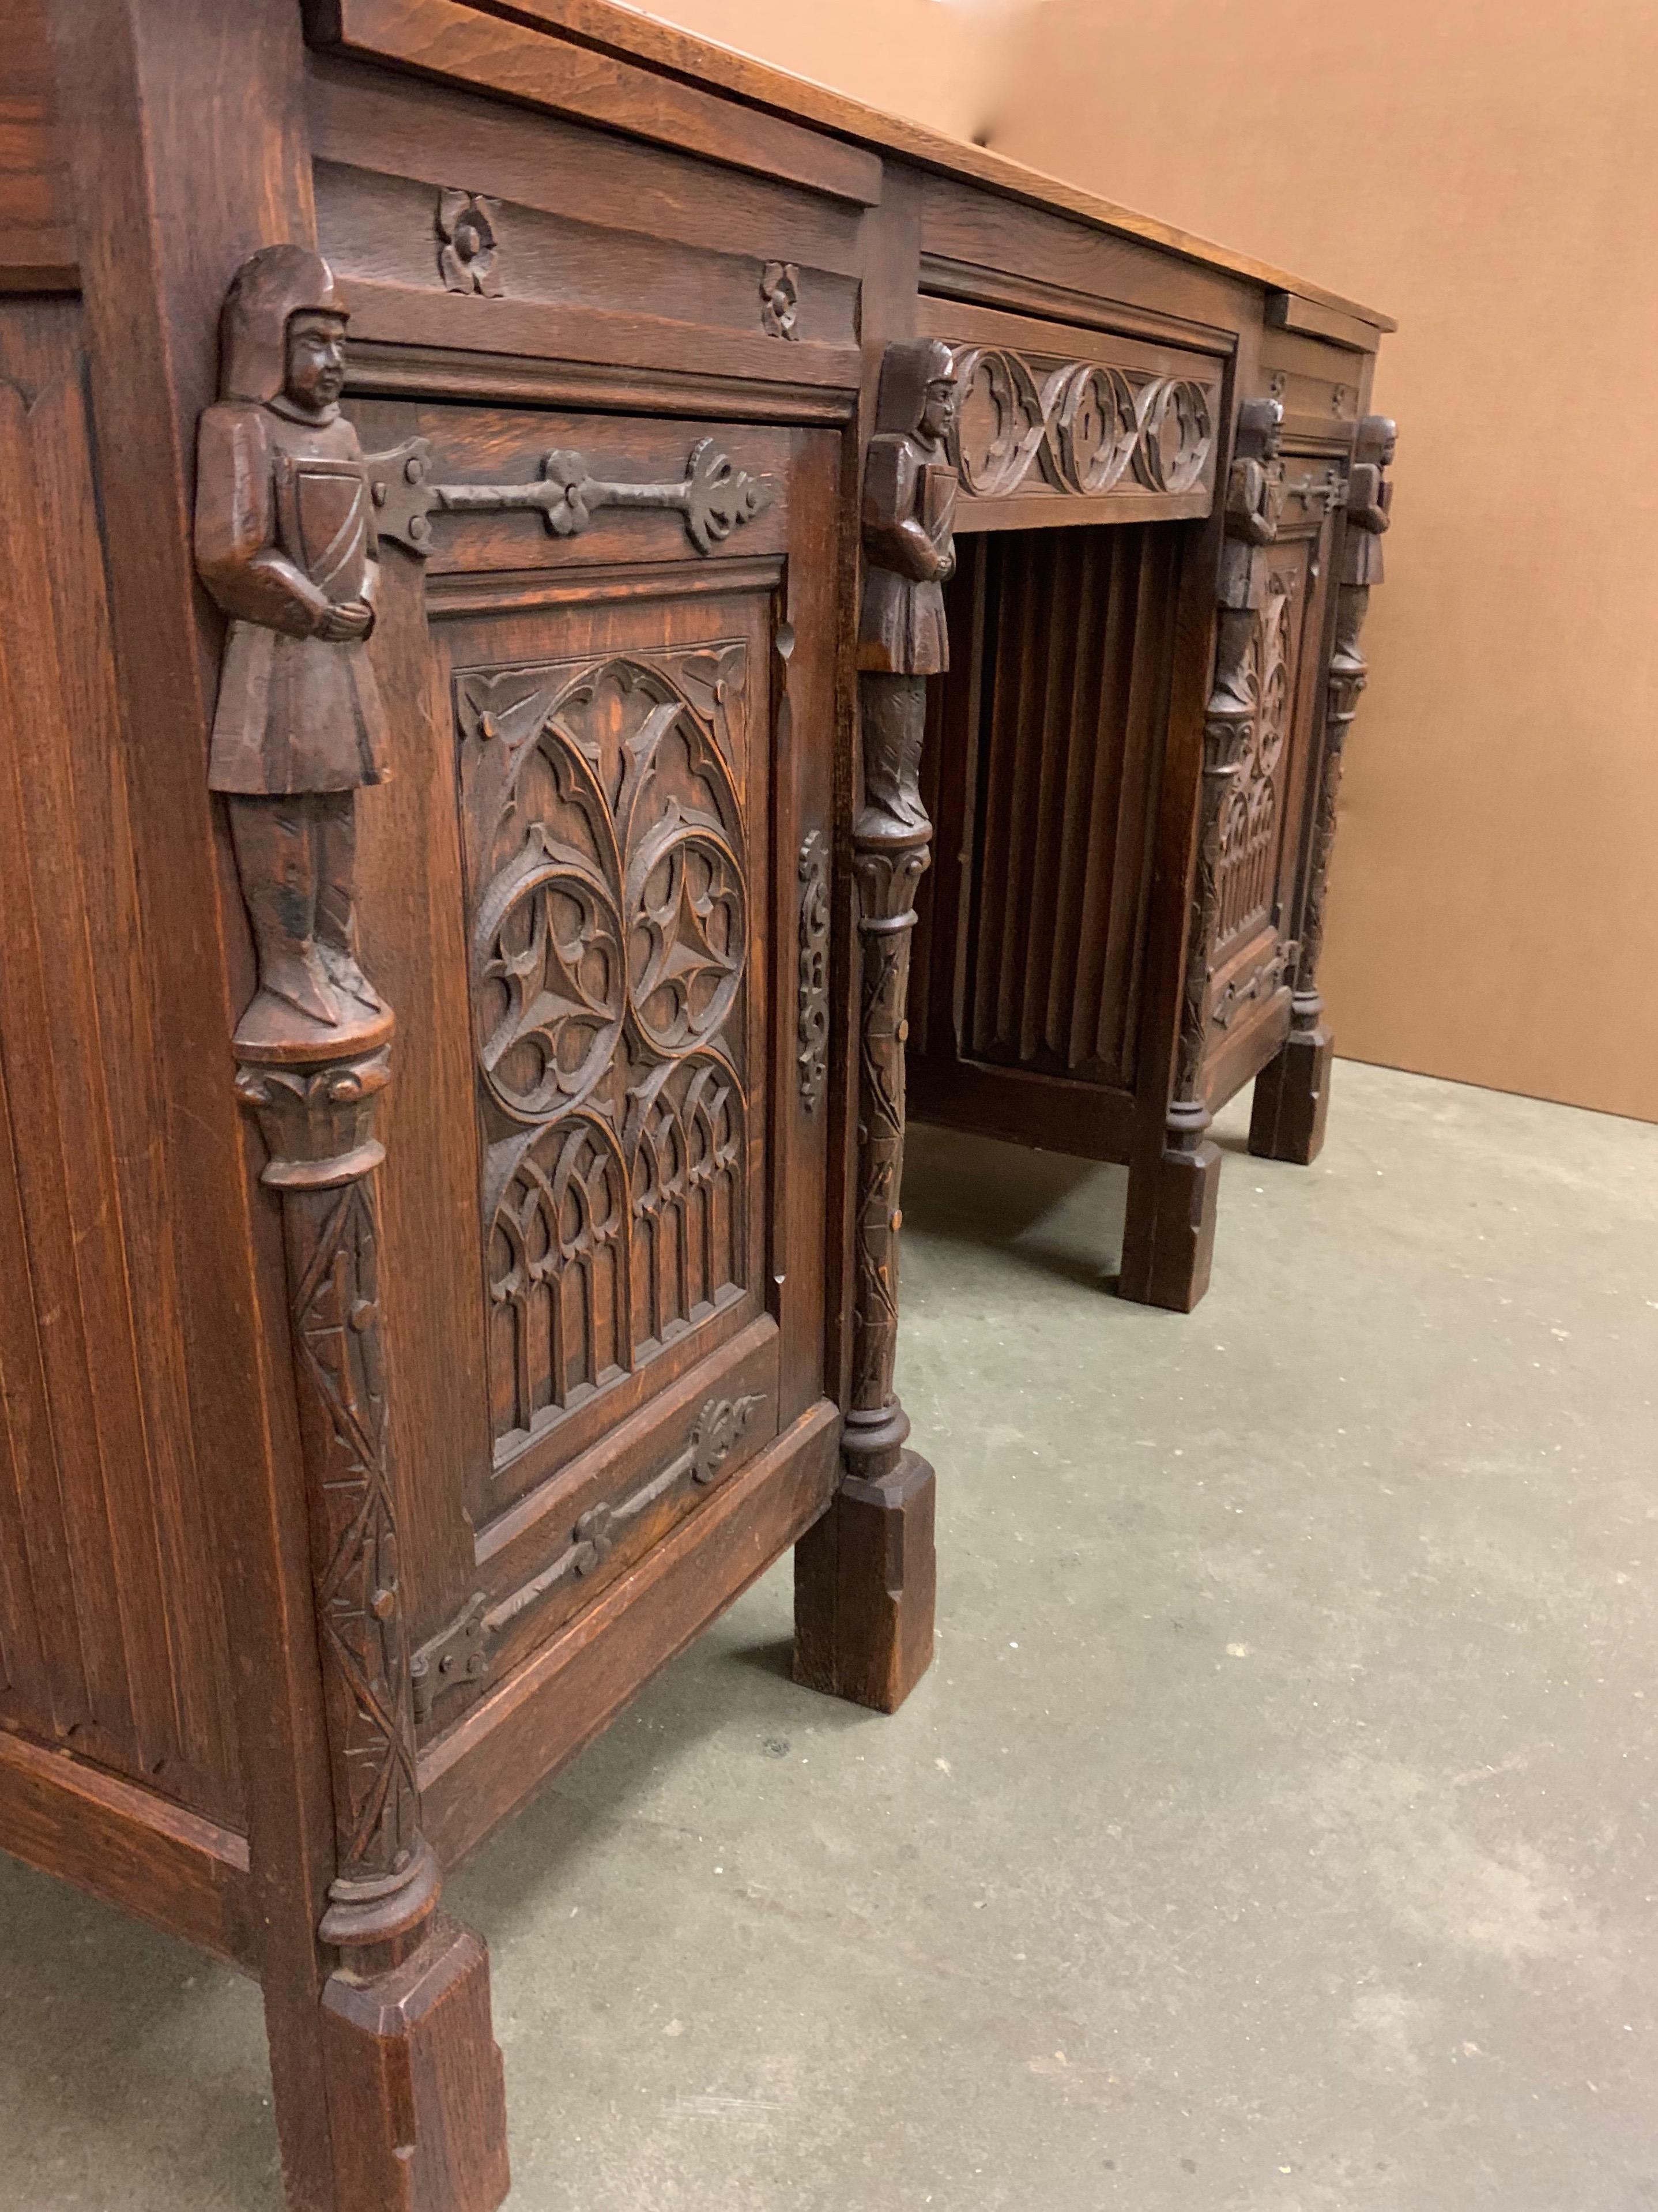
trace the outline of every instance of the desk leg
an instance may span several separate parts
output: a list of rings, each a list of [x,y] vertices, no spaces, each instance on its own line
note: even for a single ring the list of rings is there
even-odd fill
[[[898,1252],[905,1123],[905,1035],[914,890],[929,861],[932,825],[920,800],[916,781],[926,707],[924,677],[867,674],[859,678],[866,791],[853,828],[861,975],[853,1380],[841,1443],[847,1473],[828,1513],[796,1547],[796,1680],[884,1711],[896,1711],[932,1661],[935,1591],[933,1469],[905,1444],[910,1425],[892,1387],[897,1331]]]
[[[1204,1059],[1208,1031],[1210,969],[1218,906],[1218,876],[1223,812],[1238,779],[1240,757],[1255,708],[1246,663],[1255,617],[1248,608],[1226,608],[1219,617],[1214,683],[1205,714],[1204,762],[1173,1087],[1156,1152],[1138,1150],[1131,1168],[1119,1294],[1132,1300],[1190,1312],[1209,1286],[1222,1156],[1207,1133],[1212,1118],[1204,1092]]]
[[[308,1492],[317,1631],[334,1817],[334,1875],[319,1927],[314,1983],[265,1988],[289,2204],[305,2212],[493,2212],[507,2191],[501,2062],[491,2031],[488,1953],[481,1939],[440,1913],[438,1861],[421,1832],[410,1659],[398,1559],[397,1493],[389,1445],[387,1356],[380,1316],[376,1111],[389,1078],[390,1016],[380,1012],[326,1059],[314,1040],[276,1037],[269,1014],[239,1035],[240,1097],[257,1112],[270,1156],[262,1178],[282,1200],[300,1434]],[[326,2129],[290,2106],[319,2075],[325,2087]]]
[[[1335,835],[1338,802],[1346,740],[1369,672],[1358,643],[1369,599],[1368,587],[1343,585],[1339,589],[1335,642],[1327,674],[1324,749],[1311,837],[1290,1037],[1256,1080],[1248,1147],[1256,1156],[1308,1165],[1317,1158],[1324,1139],[1333,1054],[1333,1035],[1323,1021],[1323,1003],[1315,986],[1324,933],[1326,894]]]

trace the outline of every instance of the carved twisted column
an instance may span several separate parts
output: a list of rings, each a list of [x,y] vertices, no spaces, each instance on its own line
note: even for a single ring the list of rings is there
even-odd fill
[[[1327,894],[1346,742],[1369,671],[1359,644],[1371,586],[1383,577],[1381,538],[1389,525],[1392,488],[1383,476],[1394,447],[1394,425],[1385,416],[1369,416],[1358,425],[1337,577],[1334,641],[1327,673],[1322,745],[1311,828],[1292,1000],[1291,1036],[1256,1081],[1249,1146],[1255,1155],[1305,1164],[1317,1158],[1324,1139],[1333,1047],[1316,980],[1324,934]]]

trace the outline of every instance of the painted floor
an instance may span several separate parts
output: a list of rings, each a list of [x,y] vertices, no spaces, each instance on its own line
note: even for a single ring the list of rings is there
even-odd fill
[[[513,2212],[1642,2212],[1658,2188],[1658,1128],[1344,1063],[1324,1158],[1309,1172],[1247,1157],[1247,1099],[1229,1109],[1213,1291],[1190,1318],[1129,1307],[1106,1294],[1121,1227],[1121,1173],[920,1129],[911,1139],[902,1388],[939,1480],[940,1636],[932,1674],[891,1720],[819,1699],[787,1681],[788,1567],[769,1575],[447,1891],[490,1943],[513,2124]],[[15,2212],[275,2212],[280,2203],[257,1992],[176,1944],[0,1859],[0,2208]]]

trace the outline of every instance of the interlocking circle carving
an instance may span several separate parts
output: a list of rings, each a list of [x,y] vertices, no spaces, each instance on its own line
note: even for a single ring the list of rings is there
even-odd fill
[[[1045,367],[1005,348],[964,346],[953,354],[958,403],[950,451],[964,490],[981,498],[1007,497],[1023,487],[1034,467],[1060,493],[1085,497],[1102,496],[1129,475],[1145,489],[1173,495],[1189,490],[1199,482],[1214,446],[1213,416],[1206,391],[1189,378],[1143,375],[1097,362],[1072,362]]]

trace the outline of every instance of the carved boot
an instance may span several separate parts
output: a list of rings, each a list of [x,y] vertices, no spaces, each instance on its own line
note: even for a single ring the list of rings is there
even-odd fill
[[[305,799],[236,798],[231,801],[232,830],[242,890],[254,938],[261,992],[280,1000],[314,1023],[336,1028],[343,1017],[340,1003],[315,943],[316,866],[312,830]]]
[[[315,799],[317,866],[316,933],[318,949],[325,969],[334,985],[373,1014],[386,1012],[386,1003],[369,981],[359,963],[356,941],[355,893],[355,793],[348,792],[320,795]]]

